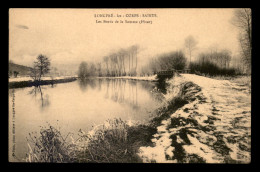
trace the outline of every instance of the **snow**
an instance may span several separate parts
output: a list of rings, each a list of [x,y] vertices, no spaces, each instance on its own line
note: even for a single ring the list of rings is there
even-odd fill
[[[28,81],[32,81],[32,78],[28,77],[19,77],[15,78],[9,78],[9,82],[15,82]]]
[[[161,125],[157,127],[157,132],[152,140],[155,146],[151,147],[141,147],[139,155],[144,159],[144,162],[151,162],[153,161],[162,163],[173,162],[177,162],[172,152],[175,148],[171,145],[172,141],[170,137],[172,134],[177,136],[176,142],[181,143],[184,150],[183,154],[184,154],[188,157],[195,154],[201,158],[205,163],[224,163],[229,162],[246,163],[250,163],[251,159],[251,95],[249,91],[239,84],[233,83],[227,80],[219,80],[191,74],[181,74],[181,77],[175,77],[169,81],[170,85],[168,89],[168,94],[164,97],[169,100],[180,94],[180,88],[183,83],[190,81],[198,85],[201,89],[199,93],[194,93],[197,99],[185,105],[174,113],[173,113],[169,119],[162,121]],[[190,143],[188,144],[179,137],[179,131],[183,130],[184,129],[193,133],[192,135],[185,133]],[[171,128],[170,123],[171,125],[170,119],[183,119],[187,121],[174,128]],[[188,120],[195,120],[198,126],[194,126]],[[208,128],[206,131],[204,127]],[[190,161],[186,159],[185,161]]]
[[[9,78],[9,82],[17,82],[28,81],[32,81],[34,80],[30,77],[19,77],[15,78]],[[42,77],[41,80],[56,80],[70,78],[73,76],[61,76],[59,77]]]
[[[151,75],[153,76],[142,76],[144,77],[138,76],[129,76],[113,77],[100,77],[98,78],[103,78],[120,79],[130,79],[135,80],[152,81],[156,81],[157,79],[156,80],[156,75]],[[32,81],[32,78],[30,77],[19,77],[15,78],[9,78],[9,82],[15,82],[28,81]],[[42,77],[42,80],[50,80],[54,79],[55,80],[69,78],[74,77],[78,77],[76,76],[63,76],[59,77]]]
[[[98,77],[100,78],[104,78],[119,79],[129,79],[136,80],[151,81],[156,81],[157,79],[156,80],[156,75],[151,75],[153,76],[127,76],[113,77]]]

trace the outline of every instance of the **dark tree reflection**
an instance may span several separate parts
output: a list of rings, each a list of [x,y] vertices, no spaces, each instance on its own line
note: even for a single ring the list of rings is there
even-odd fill
[[[139,109],[140,107],[138,100],[140,100],[141,96],[140,94],[139,96],[140,89],[147,91],[152,100],[160,101],[164,98],[161,89],[164,85],[162,85],[162,86],[152,82],[131,80],[110,78],[101,79],[93,78],[86,78],[84,79],[79,79],[78,81],[80,88],[83,92],[87,91],[90,87],[92,89],[96,89],[99,91],[104,90],[104,98],[109,99],[110,99],[115,102],[122,104],[128,105],[129,106],[133,109]]]
[[[95,89],[97,87],[97,81],[96,79],[86,78],[82,78],[84,79],[79,79],[79,83],[80,89],[84,92],[88,90],[88,87],[92,88],[90,89]],[[100,81],[98,84],[101,84]]]
[[[156,86],[158,90],[164,94],[168,93],[167,92],[167,90],[168,84],[164,81],[159,81],[161,82],[156,82]]]
[[[109,94],[110,84],[110,79],[107,79],[105,80],[106,84],[106,92],[105,97],[106,99],[109,98]]]
[[[87,89],[87,83],[86,79],[79,79],[79,84],[80,88],[84,93]]]
[[[50,101],[49,96],[48,94],[44,94],[43,88],[39,85],[38,86],[34,86],[32,89],[32,90],[29,91],[29,94],[33,96],[33,98],[34,96],[37,101],[37,98],[40,102],[40,106],[42,110],[43,110],[49,106],[50,105]],[[55,86],[50,86],[53,87]]]
[[[98,89],[100,92],[101,88],[103,81],[102,79],[98,79]]]
[[[111,80],[106,80],[106,87],[107,85],[106,91],[105,98],[109,98],[115,102],[122,104],[125,104],[131,106],[132,109],[137,109],[139,108],[138,101],[138,86],[136,81],[127,80],[123,79],[109,79]],[[110,85],[111,83],[111,87]]]
[[[158,90],[164,94],[168,93],[167,92],[167,87],[170,85],[165,81],[168,79],[169,79],[173,77],[172,75],[163,75],[161,76],[157,76],[158,80],[158,82],[156,82],[156,86]]]

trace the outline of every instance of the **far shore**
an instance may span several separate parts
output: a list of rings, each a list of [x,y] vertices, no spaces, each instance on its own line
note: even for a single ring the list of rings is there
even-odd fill
[[[77,77],[69,76],[71,77],[52,77],[54,78],[48,77],[43,77],[41,81],[33,81],[33,79],[29,77],[10,78],[9,79],[9,88],[19,88],[35,86],[42,85],[51,85],[59,83],[63,83],[70,82],[77,80]]]
[[[157,81],[156,75],[151,75],[153,76],[125,76],[111,77],[97,77],[100,78],[104,78],[119,79],[125,79],[136,80],[151,81]]]
[[[41,82],[35,82],[31,77],[25,76],[26,77],[9,78],[9,88],[18,88],[29,87],[39,85],[48,85],[60,83],[71,82],[77,80],[78,76],[70,76],[52,77],[42,77]],[[117,79],[121,79],[138,80],[156,82],[157,80],[156,75],[151,75],[153,76],[129,76],[111,77],[94,77],[97,78],[102,78]]]
[[[21,76],[23,77],[9,78],[9,83],[14,82],[29,81],[33,81],[33,79],[31,77],[27,76]],[[77,78],[77,76],[65,76],[51,77],[47,76],[49,77],[42,77],[41,80],[57,80],[61,79],[72,78],[72,77]]]

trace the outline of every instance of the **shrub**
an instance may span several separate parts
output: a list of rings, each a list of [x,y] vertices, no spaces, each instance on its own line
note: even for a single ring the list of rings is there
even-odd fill
[[[71,140],[67,140],[68,135],[64,138],[57,129],[51,126],[42,129],[40,133],[40,137],[36,137],[29,133],[30,137],[28,141],[29,152],[26,159],[27,162],[53,162],[57,163],[61,162],[64,163],[69,162],[92,163],[138,163],[142,161],[137,154],[139,149],[138,147],[151,145],[152,135],[156,133],[156,129],[142,124],[130,126],[124,121],[120,119],[109,119],[104,124],[97,126],[87,134],[83,132],[79,133],[79,137],[75,140],[72,138]]]
[[[236,70],[233,68],[221,68],[216,65],[216,64],[209,62],[206,62],[202,63],[191,63],[190,67],[191,71],[191,73],[200,74],[204,74],[208,75],[213,76],[219,75],[232,76],[236,74]]]
[[[160,67],[160,70],[171,70],[175,69],[176,70],[180,70],[184,69],[187,60],[183,52],[181,51],[175,51],[177,52],[172,52],[160,55],[158,58],[158,62]]]
[[[58,130],[52,126],[48,126],[48,128],[42,128],[40,132],[40,136],[38,137],[34,135],[32,134],[34,133],[29,133],[29,139],[27,139],[28,143],[29,153],[27,154],[26,161],[29,162],[53,162],[57,163],[66,162],[73,162],[76,158],[75,149],[75,145],[74,145],[67,141],[67,137],[64,138]]]

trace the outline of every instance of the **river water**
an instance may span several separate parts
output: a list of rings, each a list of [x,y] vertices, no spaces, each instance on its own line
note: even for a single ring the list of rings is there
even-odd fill
[[[93,79],[79,80],[72,82],[54,85],[48,85],[37,87],[29,87],[25,88],[9,89],[9,161],[23,161],[28,150],[27,140],[28,134],[34,132],[39,132],[41,126],[45,126],[49,124],[60,129],[61,133],[66,134],[70,132],[73,133],[77,133],[80,129],[84,131],[89,131],[95,125],[104,123],[107,119],[116,118],[120,118],[123,120],[145,122],[149,119],[151,112],[158,108],[161,102],[161,97],[156,94],[152,91],[156,86],[156,83],[147,81],[138,81],[122,79],[106,79]],[[12,158],[14,154],[16,158]]]

